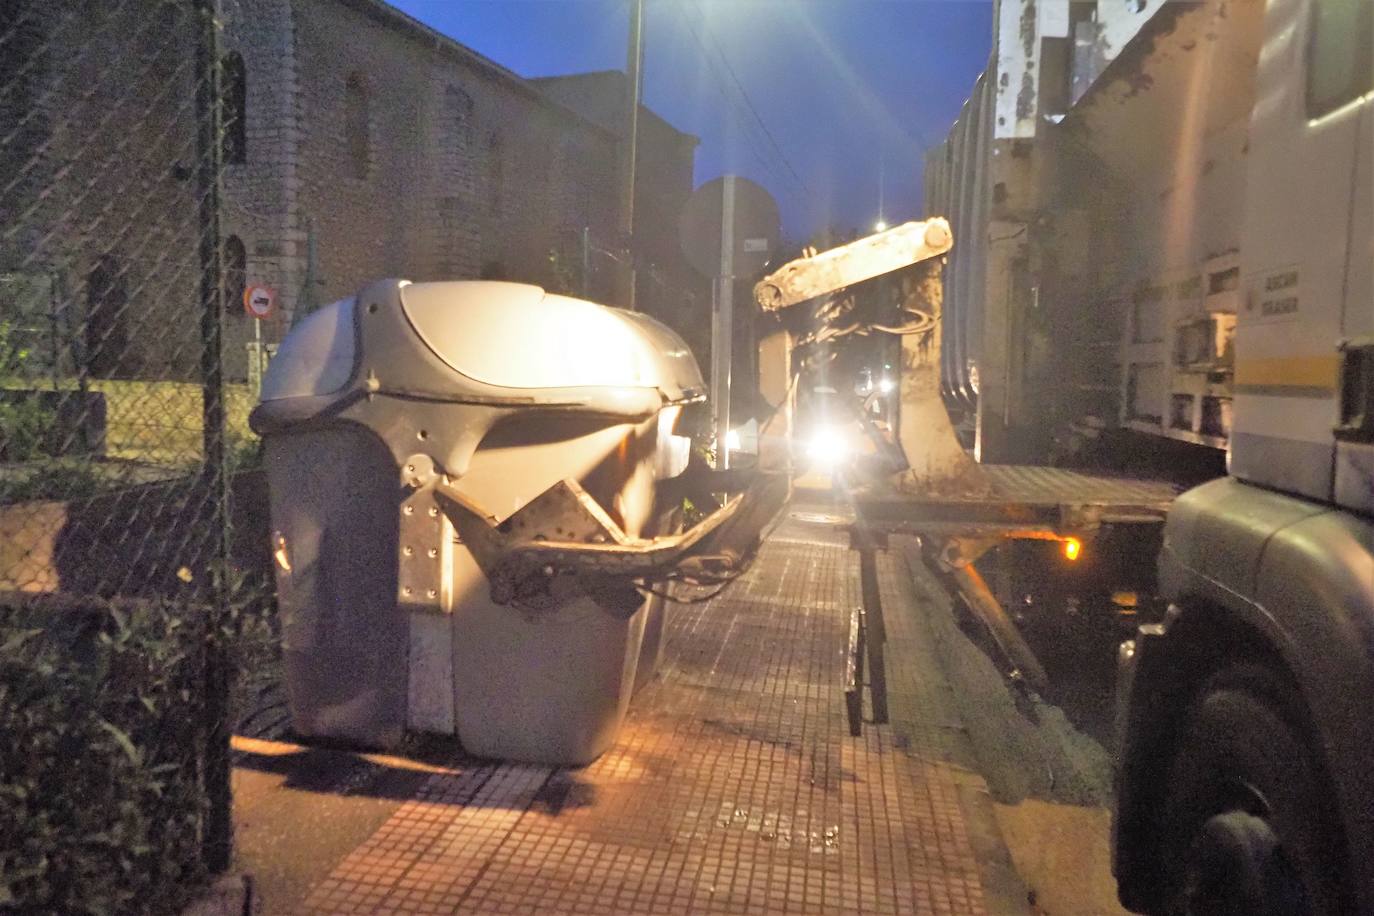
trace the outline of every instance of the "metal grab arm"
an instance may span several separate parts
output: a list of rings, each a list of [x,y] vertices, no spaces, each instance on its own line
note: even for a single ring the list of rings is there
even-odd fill
[[[706,578],[723,583],[744,571],[790,494],[790,480],[784,475],[760,475],[760,480],[684,533],[651,538],[631,538],[575,480],[563,480],[499,525],[445,482],[435,485],[434,497],[490,578],[493,600],[500,604],[520,603],[522,596],[540,593],[558,577],[571,575],[598,580],[598,591],[604,594],[621,584],[620,594],[632,593],[636,580],[659,581]]]

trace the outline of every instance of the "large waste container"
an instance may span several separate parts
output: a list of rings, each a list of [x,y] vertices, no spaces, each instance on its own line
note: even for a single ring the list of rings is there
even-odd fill
[[[705,397],[694,356],[676,334],[649,317],[562,296],[529,285],[491,282],[415,283],[387,279],[309,316],[288,334],[268,371],[250,423],[265,441],[287,692],[297,732],[386,747],[410,730],[458,734],[468,751],[483,756],[563,764],[587,763],[611,744],[635,686],[656,660],[661,619],[662,601],[647,600],[628,583],[556,574],[515,579],[499,577],[499,539],[533,518],[546,520],[553,538],[573,537],[576,517],[594,517],[634,538],[665,533],[677,514],[657,483],[686,469],[690,442],[673,431],[682,406]]]

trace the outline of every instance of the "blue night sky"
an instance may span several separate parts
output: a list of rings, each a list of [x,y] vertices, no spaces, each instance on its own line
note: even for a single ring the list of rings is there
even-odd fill
[[[644,102],[676,127],[701,137],[696,160],[697,184],[731,171],[759,182],[778,199],[787,235],[799,239],[826,225],[866,227],[878,217],[880,183],[888,222],[920,216],[921,150],[942,139],[986,62],[990,47],[992,3],[985,0],[647,0],[645,18]],[[625,67],[629,0],[390,0],[396,7],[521,75],[532,77]],[[749,108],[751,102],[766,130],[760,127]]]

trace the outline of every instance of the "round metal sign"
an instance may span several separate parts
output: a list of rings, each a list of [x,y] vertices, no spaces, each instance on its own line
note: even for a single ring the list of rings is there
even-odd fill
[[[769,192],[746,178],[726,175],[706,183],[695,191],[684,206],[680,220],[681,247],[687,260],[699,273],[709,277],[732,276],[739,279],[752,278],[762,273],[777,246],[780,230],[780,220],[777,204]]]
[[[262,319],[270,317],[276,309],[277,295],[275,290],[268,286],[254,284],[245,288],[243,296],[243,302],[245,310],[251,317]]]

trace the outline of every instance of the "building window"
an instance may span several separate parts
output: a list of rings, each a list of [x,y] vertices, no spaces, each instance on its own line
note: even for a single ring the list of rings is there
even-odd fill
[[[223,268],[224,285],[223,290],[225,311],[231,315],[244,315],[243,295],[246,285],[246,251],[242,240],[236,235],[231,235],[224,241]]]
[[[445,91],[443,118],[439,126],[440,160],[443,181],[455,192],[470,194],[473,182],[470,162],[472,157],[471,122],[473,103],[469,95],[457,87],[449,86]]]
[[[448,139],[456,145],[463,137],[473,109],[473,102],[471,97],[460,88],[450,86],[445,89],[445,110],[446,121],[445,128],[448,133]]]
[[[357,179],[365,179],[369,176],[371,161],[370,126],[370,103],[367,86],[361,74],[354,72],[348,76],[345,86],[344,122],[345,144],[348,156],[350,174]]]
[[[242,56],[236,52],[231,52],[223,58],[221,68],[222,90],[222,157],[225,164],[242,164],[246,162],[247,145],[246,140],[246,116],[247,110],[246,69]]]
[[[1374,62],[1371,58],[1371,4],[1366,0],[1319,0],[1313,3],[1307,67],[1307,109],[1309,117],[1319,117],[1350,102],[1374,88]]]
[[[503,206],[503,193],[505,177],[505,154],[504,143],[499,134],[494,132],[487,138],[487,178],[485,190],[488,214],[494,218],[500,218]]]
[[[114,256],[107,254],[100,256],[88,275],[86,292],[87,306],[84,332],[85,359],[88,372],[95,377],[112,377],[122,370],[128,345],[127,326],[128,299],[125,269]]]

